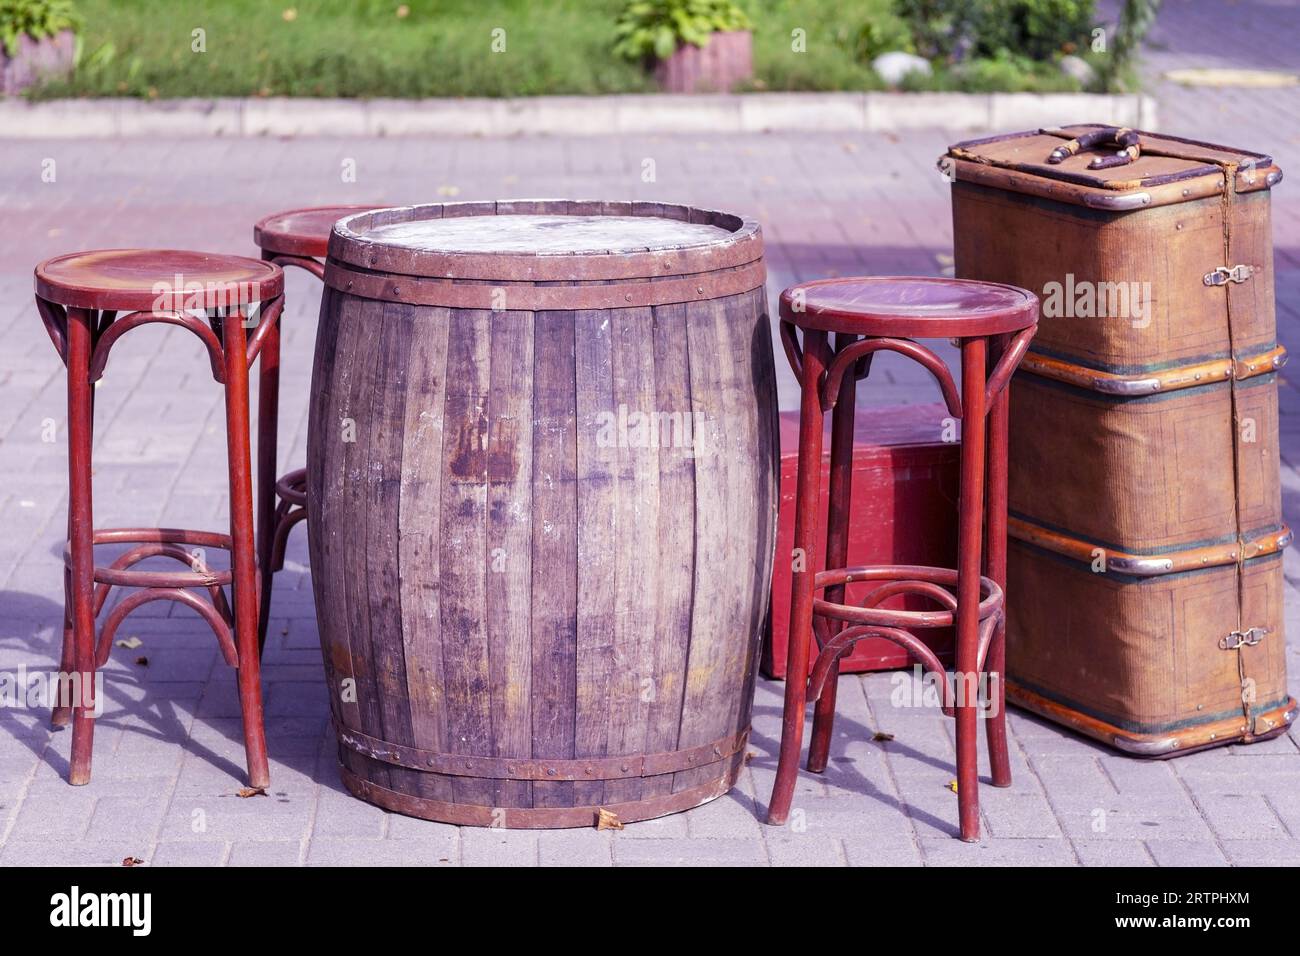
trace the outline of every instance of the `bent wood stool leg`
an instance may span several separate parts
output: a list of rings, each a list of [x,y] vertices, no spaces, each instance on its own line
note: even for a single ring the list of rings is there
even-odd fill
[[[73,621],[73,606],[71,596],[71,586],[72,576],[71,567],[65,563],[64,570],[64,595],[63,638],[60,662],[61,687],[63,683],[63,678],[74,673],[76,665],[75,643]],[[51,727],[65,727],[72,719],[72,708],[70,699],[56,694],[51,716]],[[95,400],[93,382],[89,394],[89,410],[87,415],[88,443],[93,446],[93,428]],[[70,507],[66,531],[66,540],[70,541],[72,531]],[[89,325],[92,330],[97,326],[93,315]]]
[[[259,655],[265,646],[273,581],[272,557],[277,533],[276,466],[278,434],[278,409],[280,366],[280,328],[278,320],[265,334],[258,357],[258,388],[256,509],[257,519],[256,538],[260,587],[260,602],[258,624]]]
[[[94,313],[88,309],[68,308],[67,313],[67,380],[69,447],[69,542],[71,561],[68,577],[75,679],[66,685],[74,696],[72,706],[72,742],[69,775],[69,784],[84,785],[90,781],[93,745],[95,698],[95,630],[91,439],[93,407],[90,368]]]
[[[234,630],[238,655],[237,681],[242,715],[249,785],[256,788],[269,787],[269,771],[263,723],[258,635],[258,571],[254,541],[249,432],[248,369],[243,309],[230,309],[222,321],[222,329],[229,478],[229,496]]]
[[[988,415],[987,464],[986,539],[985,574],[1003,589],[1005,602],[1007,551],[1009,392],[1004,386],[993,396]],[[985,721],[992,785],[1007,788],[1012,784],[1006,720],[1004,676],[1005,662],[1005,609],[993,635],[984,669],[988,677],[988,706],[992,709]],[[1002,358],[1009,346],[1009,335],[997,336],[994,360]]]
[[[801,374],[800,441],[797,469],[794,553],[777,559],[793,561],[791,611],[788,638],[788,668],[785,690],[777,773],[767,817],[768,824],[783,826],[788,817],[796,783],[804,725],[810,644],[812,636],[814,586],[816,570],[815,554],[819,507],[822,452],[823,411],[820,395],[820,383],[828,358],[826,333],[815,330],[806,330]]]
[[[835,407],[832,413],[831,455],[827,515],[826,569],[841,568],[847,565],[852,482],[854,424],[857,376],[849,373],[842,378]],[[827,681],[815,705],[807,768],[812,772],[824,772],[828,761],[837,695],[839,657],[831,666]],[[839,604],[844,602],[845,589],[843,584],[827,589],[825,599],[829,602]],[[836,352],[855,342],[857,336],[836,333]],[[833,622],[826,635],[827,639],[833,638],[842,626]]]
[[[64,594],[63,633],[59,671],[60,677],[73,673],[76,665],[74,630],[72,623],[71,584],[71,569],[65,565],[64,572]],[[61,695],[56,693],[52,708],[51,727],[65,727],[71,719],[72,713],[71,704]]]
[[[963,425],[961,453],[958,530],[958,586],[956,624],[955,708],[959,826],[961,839],[968,842],[979,840],[978,770],[979,664],[978,657],[982,519],[984,497],[985,439],[986,339],[972,338],[963,341],[961,350]]]

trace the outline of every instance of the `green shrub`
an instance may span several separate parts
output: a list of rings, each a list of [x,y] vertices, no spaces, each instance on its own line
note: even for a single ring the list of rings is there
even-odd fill
[[[56,35],[66,29],[76,29],[80,24],[79,18],[70,0],[0,0],[0,39],[6,52],[11,56],[17,53],[20,36],[25,34],[37,40]]]
[[[864,21],[854,38],[853,47],[854,54],[859,61],[869,62],[883,53],[893,51],[916,52],[911,32],[905,23],[896,17],[882,16]]]
[[[895,0],[894,8],[897,15],[909,27],[917,54],[929,59],[946,62],[962,59],[969,47],[978,17],[978,7],[986,0]]]
[[[1039,61],[1047,60],[1060,53],[1071,53],[1087,44],[1095,19],[1095,0],[982,0],[976,35],[976,54],[995,58],[1001,51]]]
[[[1062,52],[1071,52],[1086,44],[1094,24],[1095,0],[895,0],[895,12],[910,27],[918,54],[943,62],[958,62],[971,58],[1001,59],[1004,65],[1010,62],[1006,56],[1045,61]]]
[[[631,0],[620,15],[615,28],[617,39],[614,49],[617,54],[631,60],[668,59],[684,43],[702,47],[707,45],[712,33],[750,29],[752,25],[745,12],[730,0]]]
[[[1061,72],[1053,63],[1037,61],[1005,52],[995,57],[974,57],[960,63],[937,67],[930,78],[910,73],[901,84],[903,89],[911,91],[928,90],[960,90],[966,92],[1074,92],[1080,90],[1077,81]]]

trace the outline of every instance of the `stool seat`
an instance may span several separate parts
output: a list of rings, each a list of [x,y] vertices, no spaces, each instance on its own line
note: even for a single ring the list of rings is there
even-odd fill
[[[40,298],[66,307],[115,311],[190,311],[221,308],[271,300],[283,292],[283,273],[276,264],[239,256],[178,250],[118,249],[67,254],[43,262],[35,269],[35,291]]]
[[[329,237],[334,224],[340,219],[356,213],[370,211],[378,207],[374,204],[362,205],[352,204],[301,208],[277,213],[266,217],[254,225],[254,242],[268,257],[285,255],[323,259],[327,255]]]
[[[1002,284],[932,277],[871,276],[823,279],[787,288],[780,297],[780,318],[799,327],[876,337],[939,338],[986,336],[1020,331],[1036,324],[1038,300],[1025,290]]]

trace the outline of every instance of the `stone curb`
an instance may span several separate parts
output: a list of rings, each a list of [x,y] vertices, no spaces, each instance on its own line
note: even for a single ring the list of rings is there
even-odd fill
[[[280,98],[143,100],[131,99],[61,100],[36,103],[0,98],[0,139],[92,137],[405,136],[469,136],[498,137],[522,135],[588,136],[618,134],[806,132],[883,132],[931,128],[959,132],[998,131],[1083,122],[1094,122],[1151,129],[1157,125],[1155,100],[1139,95],[994,93],[770,93],[739,95],[628,95],[585,97],[554,96],[504,99],[353,100]]]

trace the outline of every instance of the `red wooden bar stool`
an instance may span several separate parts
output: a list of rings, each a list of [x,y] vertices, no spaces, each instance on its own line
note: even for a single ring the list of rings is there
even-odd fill
[[[258,558],[264,575],[259,618],[259,646],[265,643],[274,573],[283,569],[287,539],[293,526],[306,518],[306,469],[295,469],[276,479],[278,419],[280,332],[277,324],[262,345],[259,363],[259,391],[256,494]],[[280,212],[261,219],[254,225],[254,242],[261,250],[262,259],[283,267],[296,266],[322,279],[330,232],[340,218],[377,208],[372,204],[311,207]]]
[[[1002,679],[1006,536],[1007,384],[1035,332],[1039,303],[1031,293],[1006,285],[936,278],[874,277],[821,280],[787,289],[780,298],[781,338],[801,388],[800,429],[795,525],[795,553],[788,646],[788,666],[778,770],[768,813],[768,823],[784,825],[791,807],[804,728],[806,698],[816,700],[808,770],[821,773],[827,765],[840,660],[860,640],[875,636],[896,643],[941,683],[943,713],[956,719],[958,800],[961,839],[974,842],[979,836],[976,751],[980,677],[987,674],[989,706],[987,733],[993,785],[1010,786]],[[866,375],[877,351],[895,351],[923,365],[937,380],[950,416],[962,422],[957,569],[906,566],[845,567],[849,532],[856,380]],[[952,684],[937,656],[913,631],[954,625],[957,644]],[[961,394],[943,360],[914,338],[953,338],[961,344]],[[824,415],[832,410],[829,498],[824,520],[819,501]],[[922,595],[940,608],[928,611],[883,609],[876,605],[899,593]],[[827,521],[825,572],[813,573],[811,560],[820,520]],[[877,582],[858,607],[844,603],[845,586],[857,582]],[[820,646],[808,683],[797,678],[808,670],[811,639]],[[982,562],[981,531],[988,537]]]
[[[75,675],[79,690],[71,706],[56,706],[51,720],[57,726],[73,722],[69,783],[89,783],[93,741],[94,673],[107,662],[117,627],[136,608],[156,600],[176,600],[196,610],[212,628],[227,664],[236,667],[249,781],[254,788],[270,785],[263,724],[257,632],[258,567],[254,548],[249,431],[248,370],[277,323],[283,304],[283,273],[278,266],[253,259],[196,252],[127,249],[68,254],[41,263],[35,270],[36,305],[67,371],[69,434],[69,518],[65,565],[65,613],[61,672]],[[102,377],[110,350],[124,334],[139,326],[159,322],[187,328],[205,344],[214,378],[225,390],[230,516],[230,534],[167,528],[94,529],[92,500],[92,452],[94,384]],[[193,549],[229,550],[231,570],[211,570]],[[170,557],[189,567],[183,571],[138,570],[133,566],[151,557]],[[96,638],[96,620],[114,587],[138,588],[112,608]],[[95,545],[133,545],[108,565],[95,564]],[[190,589],[207,590],[207,602]],[[231,602],[222,588],[231,586]]]

